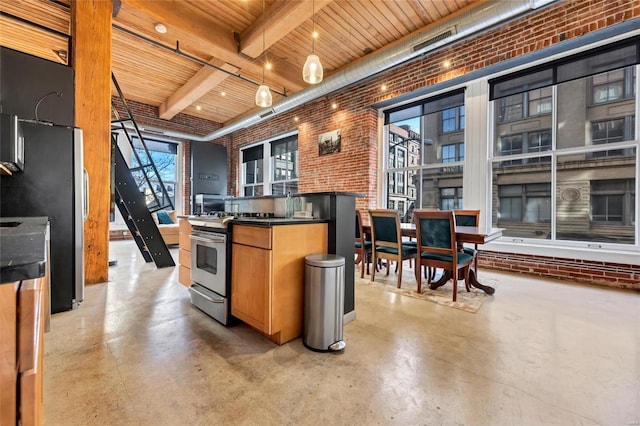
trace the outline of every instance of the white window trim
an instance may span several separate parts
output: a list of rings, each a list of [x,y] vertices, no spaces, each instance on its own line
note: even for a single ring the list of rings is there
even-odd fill
[[[261,145],[263,146],[263,181],[262,183],[263,195],[271,195],[272,193],[271,189],[272,179],[273,166],[271,158],[270,142],[275,141],[292,136],[298,136],[299,134],[298,130],[294,130],[265,139],[248,144],[239,148],[239,166],[240,174],[239,178],[240,182],[239,186],[241,194],[244,194],[244,188],[247,183],[245,182],[244,163],[244,150]],[[299,181],[299,178],[292,180],[288,180],[288,182]]]

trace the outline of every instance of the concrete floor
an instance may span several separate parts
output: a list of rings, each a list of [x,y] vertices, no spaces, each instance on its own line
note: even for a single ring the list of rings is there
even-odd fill
[[[53,315],[50,332],[45,335],[45,425],[269,425],[273,424],[428,425],[640,425],[640,293],[605,289],[482,270],[480,275],[496,281],[497,293],[474,314],[356,284],[356,320],[344,325],[346,349],[342,354],[325,354],[308,351],[299,339],[279,347],[242,324],[227,329],[190,305],[186,288],[177,283],[177,268],[156,269],[153,264],[145,264],[132,241],[111,242],[111,258],[118,259],[118,265],[110,268],[110,282],[86,287],[86,300],[77,310]]]

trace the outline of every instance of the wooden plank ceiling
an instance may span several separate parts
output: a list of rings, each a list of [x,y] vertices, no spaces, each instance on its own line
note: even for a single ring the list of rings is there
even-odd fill
[[[180,112],[222,123],[228,123],[256,109],[254,101],[257,85],[264,81],[272,90],[274,104],[282,99],[284,94],[292,94],[309,86],[302,79],[302,67],[312,48],[313,26],[319,35],[313,44],[314,51],[322,60],[325,78],[355,61],[387,45],[485,0],[263,0],[114,0],[112,69],[126,98],[160,107],[161,118],[169,119]],[[0,45],[66,64],[70,15],[69,0],[14,0],[0,2]],[[154,28],[159,22],[168,28],[165,34],[158,33]],[[263,69],[266,62],[272,65],[271,71]]]

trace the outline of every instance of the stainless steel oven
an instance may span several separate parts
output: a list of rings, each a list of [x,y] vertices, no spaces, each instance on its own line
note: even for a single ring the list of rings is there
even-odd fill
[[[215,222],[198,220],[192,221],[193,229],[191,235],[191,278],[194,283],[189,289],[192,304],[223,324],[228,324],[230,317],[230,268],[230,250],[229,237],[225,226],[219,228],[208,227]]]

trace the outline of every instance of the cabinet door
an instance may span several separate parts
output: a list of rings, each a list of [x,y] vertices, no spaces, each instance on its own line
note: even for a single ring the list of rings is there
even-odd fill
[[[0,401],[0,424],[16,425],[17,383],[18,372],[16,363],[17,357],[17,317],[18,313],[17,304],[17,299],[19,282],[8,284],[0,284]]]
[[[232,315],[263,332],[267,334],[272,334],[272,321],[271,317],[272,301],[271,281],[272,273],[272,251],[240,244],[233,244],[232,253],[232,298],[231,302],[232,310]]]

